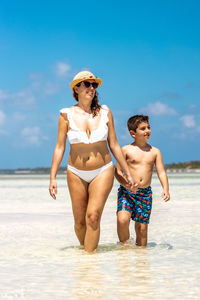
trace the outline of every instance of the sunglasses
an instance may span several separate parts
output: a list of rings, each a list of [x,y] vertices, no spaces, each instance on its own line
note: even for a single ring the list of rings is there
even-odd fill
[[[98,86],[98,83],[97,82],[93,82],[83,81],[83,85],[84,84],[86,88],[89,88],[92,84],[92,86],[95,90]]]

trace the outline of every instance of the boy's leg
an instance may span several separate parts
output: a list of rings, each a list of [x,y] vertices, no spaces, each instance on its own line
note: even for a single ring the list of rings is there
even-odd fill
[[[152,205],[152,191],[150,186],[146,188],[142,188],[137,191],[135,199],[135,215],[134,219],[135,221],[136,241],[136,245],[141,246],[145,246],[147,245],[147,241],[148,225],[150,217]]]
[[[130,222],[131,214],[130,212],[125,210],[120,210],[122,211],[118,211],[117,216],[117,231],[120,242],[122,242],[122,243],[126,241],[130,238],[129,226]]]
[[[148,224],[138,223],[140,222],[135,221],[135,225],[136,239],[136,245],[139,246],[146,246],[147,244],[147,238],[148,228]]]

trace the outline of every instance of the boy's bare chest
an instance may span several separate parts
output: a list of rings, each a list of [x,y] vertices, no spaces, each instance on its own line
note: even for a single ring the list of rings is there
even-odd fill
[[[131,153],[127,153],[127,158],[126,156],[127,162],[128,164],[133,165],[139,164],[144,165],[144,164],[149,165],[153,165],[155,161],[155,155],[152,150],[148,151],[141,151],[137,150],[135,151],[131,151]]]

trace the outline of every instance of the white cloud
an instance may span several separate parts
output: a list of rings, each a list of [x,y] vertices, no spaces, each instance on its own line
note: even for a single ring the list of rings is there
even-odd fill
[[[0,100],[4,100],[8,98],[9,96],[7,92],[2,90],[0,90]]]
[[[195,109],[197,106],[194,104],[192,104],[188,107],[191,109]]]
[[[49,95],[57,93],[59,90],[59,89],[58,85],[55,84],[51,82],[46,82],[46,83],[43,89],[44,94]]]
[[[13,118],[17,121],[22,121],[26,119],[26,115],[23,114],[19,112],[15,112],[13,115]]]
[[[39,81],[42,77],[42,73],[38,72],[30,72],[29,75],[28,75],[31,80],[35,82],[35,81]]]
[[[28,88],[16,93],[8,93],[2,90],[0,92],[0,102],[2,105],[19,106],[21,107],[33,105],[35,102],[35,97],[32,92],[30,88]]]
[[[36,145],[36,146],[40,144],[40,128],[36,126],[34,127],[27,127],[22,130],[21,133],[22,136],[28,144],[35,145]]]
[[[28,143],[34,145],[39,145],[40,143],[40,141],[39,136],[35,135],[31,135],[33,136],[27,136],[26,138]]]
[[[58,92],[60,88],[59,87],[57,82],[56,84],[54,79],[54,81],[46,80],[46,78],[43,78],[42,74],[32,73],[31,74],[30,72],[29,77],[31,81],[31,84],[29,88],[34,94],[35,95],[39,95],[41,98],[41,95],[49,95],[54,94]]]
[[[38,146],[40,145],[42,140],[46,141],[50,139],[46,136],[42,135],[40,128],[37,126],[33,126],[35,127],[26,127],[21,131],[21,135],[24,140],[26,144],[31,145]]]
[[[8,135],[8,131],[4,130],[5,129],[0,129],[0,135]]]
[[[50,140],[48,139],[50,138],[46,136],[42,136],[42,139],[46,141]]]
[[[4,123],[6,118],[6,116],[4,112],[0,110],[0,125]]]
[[[0,89],[0,105],[4,107],[8,107],[27,108],[34,108],[37,99],[41,99],[41,95],[44,98],[57,93],[61,90],[60,83],[60,78],[66,78],[69,74],[69,70],[71,69],[70,65],[65,62],[60,61],[55,63],[53,69],[54,67],[54,75],[51,79],[52,73],[50,77],[44,77],[44,74],[40,72],[36,73],[29,73],[30,84],[28,86],[17,92],[12,92]],[[55,78],[55,73],[58,78]]]
[[[63,62],[58,62],[56,65],[56,69],[55,71],[57,76],[61,77],[65,77],[68,73],[69,69],[70,71],[70,66],[67,64]]]
[[[200,127],[199,125],[196,129],[197,133],[200,133]]]
[[[160,94],[159,98],[162,99],[179,99],[180,97],[180,95],[178,93],[174,92],[165,92],[161,94]]]
[[[22,130],[21,134],[24,136],[33,135],[33,134],[36,135],[40,134],[40,128],[36,126],[34,127],[30,128],[32,127],[27,127]]]
[[[195,122],[194,115],[185,115],[180,118],[180,119],[183,123],[185,127],[190,128],[194,127],[195,126]]]
[[[154,115],[176,115],[177,113],[174,109],[170,107],[166,104],[162,103],[158,101],[158,102],[153,103],[149,103],[146,107],[143,107],[139,109],[139,113]]]
[[[118,135],[120,140],[128,140],[129,139],[130,141],[131,137],[131,136],[127,128],[123,128],[125,129],[118,133],[120,134]]]
[[[16,105],[25,106],[23,105],[27,106],[31,105],[35,103],[35,98],[31,90],[27,89],[25,90],[23,90],[17,93],[12,95],[12,99],[13,98]]]

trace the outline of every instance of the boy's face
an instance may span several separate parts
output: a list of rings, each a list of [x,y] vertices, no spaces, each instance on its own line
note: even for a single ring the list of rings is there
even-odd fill
[[[130,133],[134,138],[136,140],[146,141],[146,143],[149,139],[151,135],[151,129],[149,123],[145,122],[143,122],[139,124],[137,130],[136,128],[136,132],[135,132],[131,130]]]

